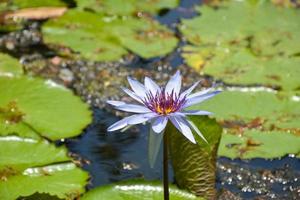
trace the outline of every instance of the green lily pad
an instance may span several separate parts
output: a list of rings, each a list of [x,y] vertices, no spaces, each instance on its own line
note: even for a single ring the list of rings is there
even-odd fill
[[[198,105],[192,107],[191,109],[200,109],[207,110],[214,113],[214,115],[221,123],[228,123],[230,128],[230,122],[239,124],[240,126],[243,123],[244,128],[252,127],[253,128],[259,128],[261,127],[268,130],[282,130],[296,132],[300,131],[300,104],[296,97],[297,96],[281,93],[261,91],[255,91],[260,89],[254,89],[254,91],[250,89],[243,91],[224,91],[213,98]]]
[[[90,9],[95,11],[109,14],[114,15],[135,15],[139,12],[148,12],[153,14],[162,9],[170,9],[174,8],[179,5],[179,1],[177,0],[162,0],[158,1],[148,0],[141,1],[137,0],[129,0],[125,1],[119,0],[105,0],[100,2],[96,0],[77,0],[77,5],[79,8],[86,9]]]
[[[212,199],[216,198],[215,184],[217,151],[222,132],[222,129],[215,119],[211,119],[206,116],[199,116],[190,118],[203,135],[207,142],[207,143],[195,133],[194,136],[198,144],[194,144],[187,140],[185,136],[176,129],[173,125],[169,124],[168,125],[164,134],[169,134],[170,154],[175,175],[176,182],[179,186],[199,196],[201,196],[207,199]]]
[[[184,35],[192,45],[184,46],[183,56],[188,64],[194,68],[200,73],[209,75],[230,84],[251,85],[262,84],[266,86],[275,86],[285,90],[298,90],[300,85],[299,77],[300,73],[299,67],[300,61],[298,56],[300,51],[300,20],[294,20],[300,18],[300,10],[293,8],[286,8],[275,6],[269,1],[256,1],[256,3],[250,3],[254,1],[225,1],[219,5],[218,9],[206,5],[197,9],[202,15],[192,19],[184,20],[181,29]]]
[[[248,10],[244,7],[248,7],[245,3],[233,1],[230,6],[222,7],[217,10],[209,6],[205,5],[197,9],[201,14],[201,16],[189,19],[182,20],[182,26],[179,28],[184,35],[191,43],[196,44],[210,43],[213,44],[220,44],[225,43],[229,41],[239,41],[244,39],[245,35],[243,31],[243,25],[247,23],[248,18],[247,13],[243,13]]]
[[[15,136],[9,136],[5,137],[0,137],[0,171],[7,169],[11,170],[15,173],[17,171],[21,171],[29,167],[34,167],[44,165],[50,163],[54,163],[61,162],[70,161],[70,159],[67,155],[67,150],[62,147],[56,147],[48,142],[44,140],[39,140],[28,138],[23,138]]]
[[[186,53],[182,54],[185,58],[187,63],[201,73],[210,75],[227,83],[232,84],[254,85],[259,83],[268,86],[274,86],[286,90],[297,90],[300,86],[300,78],[299,80],[300,72],[300,58],[298,57],[285,58],[281,57],[271,57],[271,58],[255,56],[249,49],[243,48],[231,48],[230,46],[224,47],[219,46],[214,48],[212,47],[203,47],[199,46],[195,47],[191,46],[187,46],[183,49]]]
[[[29,196],[37,192],[42,193],[46,193],[57,196],[63,199],[73,199],[79,196],[84,191],[84,187],[86,183],[88,177],[87,173],[78,168],[72,163],[53,165],[35,168],[28,168],[21,174],[16,175],[9,177],[6,181],[0,180],[0,190],[1,198],[7,200],[14,200],[21,196]]]
[[[144,199],[159,200],[163,199],[163,190],[162,183],[153,182],[139,181],[129,181],[131,182],[118,183],[110,185],[104,186],[99,187],[92,190],[85,194],[82,198],[82,200],[108,200],[106,199],[115,200],[137,200]],[[175,200],[185,200],[196,199],[200,200],[203,198],[199,198],[185,191],[177,189],[175,186],[171,185],[169,190],[170,194],[170,199]]]
[[[93,13],[85,11],[73,10],[69,10],[66,14],[59,18],[48,21],[43,27],[44,38],[46,43],[50,43],[62,45],[69,47],[73,50],[82,54],[82,56],[88,59],[109,61],[119,59],[130,51],[134,52],[142,57],[147,58],[163,55],[173,50],[177,43],[177,40],[172,33],[168,29],[152,19],[141,18],[137,18],[129,16],[125,17],[107,16],[100,13]]]
[[[26,135],[30,134],[34,132],[53,140],[70,137],[78,135],[85,126],[91,122],[91,113],[88,108],[88,105],[82,103],[80,99],[72,94],[72,92],[61,86],[55,84],[54,82],[37,79],[22,77],[0,77],[0,92],[1,96],[0,103],[0,120],[6,122],[0,124],[1,135],[8,135],[13,133],[22,135],[22,131],[25,129]]]
[[[190,109],[197,109],[208,110],[214,113],[216,118],[225,128],[225,133],[221,140],[221,146],[219,150],[219,155],[234,158],[240,157],[243,158],[252,158],[256,157],[269,158],[275,158],[289,154],[298,153],[300,145],[299,135],[300,131],[300,110],[299,97],[288,94],[262,91],[251,91],[251,88],[243,91],[224,91],[213,98]],[[276,146],[280,146],[280,148],[273,149]],[[258,90],[259,88],[253,89]]]
[[[247,130],[241,135],[223,134],[221,142],[218,153],[219,156],[225,156],[233,159],[234,158],[252,159],[253,158],[279,158],[284,156],[288,154],[296,154],[296,155],[300,153],[300,137],[293,134],[281,131],[267,131]]]
[[[1,199],[8,200],[14,200],[21,196],[29,196],[35,193],[46,193],[57,196],[64,199],[72,199],[79,196],[83,191],[88,177],[87,173],[78,168],[72,163],[67,155],[67,150],[63,147],[57,147],[44,140],[37,140],[29,138],[24,138],[13,136],[9,136],[5,137],[0,137],[0,189]]]
[[[67,6],[67,4],[62,0],[42,0],[44,1],[38,0],[32,0],[28,1],[20,0],[12,0],[11,5],[15,7],[20,9],[23,8],[43,7],[53,6],[54,7]]]
[[[300,18],[300,13],[299,9],[278,7],[267,1],[253,4],[249,1],[225,1],[218,9],[208,6],[204,6],[197,8],[201,14],[201,16],[192,19],[184,20],[181,30],[186,38],[194,44],[236,45],[248,39],[255,40],[254,50],[258,53],[268,54],[269,53],[275,54],[284,52],[288,55],[300,52],[299,41],[300,43],[300,24],[299,20],[294,20]],[[263,52],[265,48],[267,52]]]
[[[17,59],[14,58],[6,54],[0,53],[0,76],[8,76],[21,75],[23,74],[23,70],[22,66]]]

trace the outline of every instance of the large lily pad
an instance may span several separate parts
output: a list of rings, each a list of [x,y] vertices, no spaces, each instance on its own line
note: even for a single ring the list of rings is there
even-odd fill
[[[0,189],[1,199],[8,200],[14,200],[21,196],[28,196],[38,192],[39,193],[47,193],[51,195],[55,195],[61,198],[68,199],[72,199],[79,196],[84,190],[84,188],[88,175],[73,164],[67,156],[67,152],[65,148],[61,147],[56,147],[46,141],[43,141],[26,138],[22,138],[14,136],[10,136],[8,137],[0,137]]]
[[[179,0],[159,0],[161,1],[146,0],[142,1],[138,0],[129,0],[125,1],[119,0],[105,0],[100,2],[96,0],[77,0],[77,5],[79,8],[92,10],[113,15],[135,15],[139,12],[146,12],[153,13],[153,14],[162,9],[170,9],[175,7],[179,4]]]
[[[52,140],[74,136],[78,135],[85,126],[91,122],[91,113],[86,104],[82,103],[80,99],[72,94],[72,92],[61,86],[56,85],[55,83],[38,79],[19,77],[14,78],[6,77],[0,77],[0,91],[1,95],[0,104],[0,120],[6,122],[0,124],[1,135],[16,133],[22,135],[22,131],[25,131],[27,136],[34,132],[39,134]]]
[[[50,163],[54,163],[61,162],[70,161],[70,159],[67,155],[67,150],[62,147],[58,148],[43,139],[42,141],[38,140],[29,138],[23,138],[15,136],[8,136],[6,137],[0,137],[0,170],[4,170],[8,168],[13,171],[21,171],[29,167],[41,166]]]
[[[222,129],[215,119],[211,119],[206,116],[196,117],[192,117],[191,119],[201,132],[207,141],[207,143],[195,133],[197,144],[193,144],[182,135],[173,125],[169,124],[164,134],[168,134],[170,139],[170,153],[175,174],[176,182],[180,187],[186,189],[195,194],[203,197],[207,199],[215,199],[216,197],[215,182],[216,174],[216,166],[217,152],[222,132]]]
[[[218,153],[219,156],[225,156],[231,158],[241,158],[245,159],[258,158],[279,158],[284,156],[288,154],[296,154],[296,155],[300,153],[300,137],[296,135],[287,132],[279,131],[268,131],[246,130],[242,135],[226,134],[223,135]]]
[[[183,25],[180,29],[190,42],[197,44],[230,44],[235,45],[245,40],[254,38],[256,48],[254,48],[259,53],[270,53],[270,48],[273,49],[271,53],[281,53],[283,52],[289,55],[300,52],[299,41],[300,43],[300,24],[299,20],[294,20],[300,17],[300,12],[298,9],[277,7],[268,1],[261,2],[254,4],[249,1],[225,1],[218,9],[208,6],[203,6],[198,9],[201,14],[201,16],[188,20],[183,20]],[[263,51],[267,48],[266,52]]]
[[[106,199],[115,200],[137,200],[144,199],[159,200],[163,199],[163,190],[162,183],[153,182],[137,181],[130,181],[132,182],[127,182],[114,184],[105,186],[99,187],[90,191],[83,196],[81,200],[108,200]],[[185,200],[196,199],[200,200],[203,198],[198,198],[192,194],[182,190],[177,189],[175,186],[170,185],[170,199],[175,200]]]
[[[263,84],[266,86],[271,86],[280,88],[286,90],[297,90],[300,86],[300,58],[298,57],[285,58],[281,57],[261,57],[255,56],[251,50],[244,48],[239,48],[228,46],[207,47],[201,46],[194,47],[192,46],[188,46],[184,48],[185,53],[183,54],[188,64],[200,72],[206,74],[210,75],[227,83],[234,84],[241,84],[248,85]]]
[[[196,69],[200,73],[210,75],[227,83],[248,85],[261,84],[268,86],[275,86],[287,90],[298,90],[300,85],[299,77],[300,73],[299,67],[300,61],[297,56],[300,51],[300,21],[295,19],[300,18],[300,10],[293,8],[285,8],[276,6],[268,1],[244,1],[227,1],[220,4],[218,9],[206,5],[198,9],[202,16],[187,20],[184,20],[181,29],[184,35],[192,44],[185,47],[183,55],[188,64]]]
[[[235,122],[241,126],[244,122],[245,129],[249,126],[253,128],[258,128],[262,127],[269,130],[273,129],[298,132],[300,128],[300,105],[298,100],[293,95],[280,93],[261,91],[252,91],[249,89],[244,92],[240,91],[224,91],[212,99],[193,107],[194,108],[208,110],[214,113],[217,119],[223,123],[227,123],[230,128],[230,122],[234,123]]]
[[[77,10],[71,10],[61,17],[48,22],[42,27],[46,43],[55,43],[69,47],[75,51],[81,53],[83,57],[95,60],[116,60],[127,54],[129,50],[145,58],[148,58],[163,55],[170,52],[176,46],[177,40],[171,32],[154,20],[147,18],[137,18],[129,16],[125,17],[107,16],[101,13],[95,13]]]
[[[243,91],[224,91],[212,99],[196,106],[193,108],[208,110],[214,113],[219,122],[226,128],[224,137],[221,141],[221,147],[218,154],[234,158],[238,157],[247,158],[259,157],[268,158],[279,157],[291,153],[298,153],[300,144],[299,136],[300,130],[300,105],[297,97],[289,94],[261,91],[251,91],[250,89]],[[279,144],[280,148],[274,150],[274,146]],[[239,153],[245,149],[246,153]]]
[[[17,59],[14,58],[6,54],[0,53],[0,76],[10,76],[19,75],[23,74],[23,70],[22,66]]]

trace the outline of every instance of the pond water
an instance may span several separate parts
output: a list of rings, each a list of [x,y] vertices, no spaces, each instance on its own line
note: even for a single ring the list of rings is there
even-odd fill
[[[107,133],[106,128],[119,118],[100,109],[94,109],[94,121],[80,137],[66,140],[66,144],[70,151],[75,154],[74,157],[79,158],[83,164],[83,168],[91,174],[91,182],[88,186],[89,190],[97,186],[119,181],[135,178],[144,178],[148,180],[153,180],[162,179],[162,152],[160,152],[157,163],[153,169],[149,167],[147,155],[148,127],[144,126],[138,126],[123,132]],[[295,199],[299,198],[300,176],[300,159],[294,159],[292,155],[281,159],[268,160],[262,159],[241,160],[237,159],[219,158],[217,165],[217,181],[216,186],[219,190],[226,189],[233,193],[231,197],[229,194],[223,194],[225,199],[229,197],[248,199],[252,199],[260,197],[264,199]],[[174,182],[171,165],[170,172],[169,181]]]

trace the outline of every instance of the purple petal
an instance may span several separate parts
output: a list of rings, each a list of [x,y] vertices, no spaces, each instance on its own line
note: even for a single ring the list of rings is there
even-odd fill
[[[145,113],[147,114],[142,114],[134,115],[134,117],[132,117],[132,118],[128,120],[128,125],[133,125],[143,123],[147,121],[153,119],[151,118],[157,117],[157,114],[155,113]]]
[[[181,113],[183,113],[185,115],[210,115],[214,113],[212,113],[207,111],[195,110],[190,110],[186,111],[182,111]]]
[[[191,106],[202,102],[210,98],[211,98],[217,94],[221,92],[222,91],[213,91],[215,92],[208,93],[198,96],[193,97],[188,99],[187,100],[184,106],[182,107],[185,108],[189,107]]]
[[[195,83],[189,88],[180,94],[180,98],[185,98],[183,97],[187,96],[196,88],[200,81],[198,81]]]
[[[109,100],[105,102],[113,106],[118,106],[126,104],[125,102],[119,101]]]
[[[188,139],[193,143],[195,144],[196,142],[192,133],[191,129],[189,128],[189,124],[184,120],[183,119],[183,118],[175,116],[176,117],[170,116],[170,119],[174,126]]]
[[[130,85],[133,91],[142,99],[144,99],[146,96],[146,90],[145,86],[138,81],[134,79],[133,79],[130,77],[127,78]]]
[[[168,82],[165,88],[165,91],[167,94],[171,94],[173,90],[174,92],[174,94],[179,95],[179,94],[181,87],[181,78],[180,71],[177,71],[175,75],[174,74]]]
[[[128,95],[137,101],[141,103],[143,103],[140,97],[136,94],[130,90],[124,87],[121,87],[122,90]]]
[[[207,143],[208,143],[204,136],[203,135],[197,127],[191,120],[187,120],[187,121],[190,125],[190,127],[192,127],[201,138]]]
[[[165,128],[167,124],[168,120],[168,118],[164,116],[160,116],[156,118],[151,125],[152,125],[152,128],[155,133],[161,133]]]
[[[145,77],[145,81],[144,81],[146,89],[152,93],[154,95],[158,92],[162,91],[161,90],[159,86],[151,79],[147,77]]]
[[[150,110],[146,107],[141,105],[129,104],[125,104],[115,107],[116,109],[127,112],[138,113],[148,113],[153,111]]]

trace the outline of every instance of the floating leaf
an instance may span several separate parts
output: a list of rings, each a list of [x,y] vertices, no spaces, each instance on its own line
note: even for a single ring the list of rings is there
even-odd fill
[[[91,114],[87,105],[83,104],[79,98],[74,96],[71,92],[61,86],[55,84],[55,83],[38,79],[19,77],[15,78],[5,77],[0,77],[0,92],[1,96],[0,103],[0,118],[6,122],[0,124],[0,130],[5,131],[0,134],[11,134],[13,129],[16,134],[21,133],[27,125],[27,132],[30,129],[39,134],[52,140],[75,136],[79,134],[84,127],[91,122]]]
[[[166,130],[165,134],[168,134],[170,139],[170,153],[171,157],[176,180],[176,183],[182,188],[186,189],[199,196],[203,196],[207,199],[214,199],[216,196],[215,186],[217,149],[219,144],[222,132],[222,129],[214,119],[211,119],[206,116],[200,116],[190,118],[203,135],[208,143],[199,137],[195,137],[198,144],[193,144],[182,135],[174,126],[169,124]]]
[[[0,76],[10,76],[19,75],[23,74],[23,70],[22,66],[17,59],[14,58],[6,54],[0,53]]]
[[[114,15],[134,15],[138,13],[139,12],[145,12],[154,13],[162,9],[170,9],[174,8],[179,4],[179,0],[159,0],[161,1],[146,0],[142,1],[138,0],[129,0],[125,1],[119,0],[105,0],[100,2],[96,0],[77,0],[77,4],[78,8],[95,10],[95,11],[109,14]]]
[[[267,1],[260,1],[254,4],[249,1],[225,1],[219,5],[217,9],[206,5],[198,9],[201,14],[201,16],[192,19],[184,20],[181,29],[184,35],[192,44],[184,47],[183,56],[189,65],[196,69],[200,73],[210,75],[225,82],[230,84],[249,85],[260,84],[278,87],[284,90],[298,90],[300,85],[299,77],[300,73],[299,67],[300,61],[298,56],[300,51],[300,20],[294,20],[300,18],[300,13],[299,9],[278,7]]]
[[[300,137],[290,133],[279,131],[266,131],[248,130],[240,136],[231,134],[223,134],[218,154],[220,156],[225,156],[231,158],[241,158],[245,159],[258,158],[279,158],[284,156],[288,154],[300,154]]]
[[[75,10],[71,10],[59,19],[52,20],[46,23],[43,27],[44,38],[47,43],[56,43],[64,45],[82,54],[86,58],[96,60],[116,60],[127,54],[129,50],[145,58],[148,58],[163,55],[170,52],[176,46],[177,40],[169,30],[158,23],[150,19],[129,17],[120,18],[115,16],[107,16],[103,14]]]
[[[163,199],[163,190],[162,183],[151,182],[139,181],[129,181],[131,182],[118,183],[110,185],[99,187],[90,191],[83,196],[81,200],[108,200],[106,199],[115,200],[137,200],[144,199],[159,200]],[[203,198],[198,198],[188,192],[177,189],[175,186],[170,186],[170,199],[175,200],[185,200],[196,199],[200,200]]]
[[[218,9],[208,6],[203,6],[198,9],[201,14],[201,16],[192,19],[184,20],[181,30],[186,38],[194,44],[234,45],[242,43],[246,40],[252,39],[256,40],[254,51],[255,50],[259,51],[256,53],[262,53],[267,48],[272,48],[274,53],[281,53],[283,52],[289,55],[300,52],[299,41],[300,43],[300,20],[294,20],[300,18],[300,12],[298,9],[277,7],[268,1],[263,3],[251,4],[250,1],[229,1],[222,4]]]
[[[282,156],[291,153],[297,153],[300,145],[299,141],[300,125],[300,106],[299,101],[295,96],[282,93],[278,93],[262,91],[251,91],[251,88],[243,92],[239,91],[224,91],[212,99],[193,107],[192,109],[199,109],[208,110],[214,113],[219,122],[226,128],[225,131],[229,134],[225,134],[221,141],[222,147],[219,151],[219,154],[224,156],[233,157],[251,158],[255,157],[272,158]],[[245,143],[251,144],[249,152],[240,154],[240,152],[245,150]],[[280,148],[274,149],[274,144],[280,144]],[[262,152],[274,152],[265,154]],[[253,140],[248,140],[248,138],[253,138]],[[288,142],[294,139],[294,142]]]
[[[39,193],[47,193],[51,195],[56,195],[60,198],[68,199],[72,199],[79,196],[84,190],[88,174],[76,167],[73,163],[67,162],[71,160],[67,155],[66,149],[62,147],[56,147],[44,140],[36,140],[28,138],[22,138],[14,136],[8,136],[6,137],[0,137],[0,189],[1,199],[8,200],[14,200],[21,196],[28,196],[38,192]]]
[[[300,129],[300,106],[299,101],[294,98],[295,96],[282,93],[278,93],[262,91],[251,91],[251,88],[244,91],[224,91],[212,99],[195,106],[190,109],[200,109],[212,111],[218,120],[224,123],[224,120],[230,122],[243,123],[248,129],[247,125],[251,127],[251,122],[256,119],[262,122],[256,126],[261,127],[271,130],[272,129],[291,131],[298,132]]]
[[[0,190],[1,198],[7,200],[12,200],[16,199],[21,196],[28,196],[33,194],[37,192],[42,193],[47,193],[51,195],[55,195],[60,198],[67,199],[73,199],[79,196],[84,190],[84,186],[88,177],[87,173],[84,172],[78,168],[72,163],[55,165],[54,165],[37,168],[29,168],[21,174],[10,177],[7,180],[3,181],[0,180]]]
[[[205,74],[210,75],[227,83],[248,85],[263,84],[267,86],[273,86],[281,88],[285,90],[297,90],[300,86],[300,67],[299,69],[300,61],[300,57],[294,57],[290,58],[274,57],[269,58],[265,57],[256,57],[249,49],[243,48],[231,48],[230,46],[206,47],[199,46],[195,47],[191,46],[186,46],[184,49],[185,53],[183,54],[188,64],[200,72]]]
[[[12,3],[12,5],[18,8],[26,8],[41,7],[58,6],[56,7],[63,6],[67,6],[67,5],[64,0],[42,0],[44,1],[38,0],[32,0],[28,1],[20,0],[13,0]]]
[[[71,160],[67,156],[67,150],[62,147],[58,148],[46,141],[42,140],[42,141],[34,139],[28,138],[24,138],[13,136],[8,136],[6,137],[0,137],[0,171],[4,169],[10,169],[15,173],[19,171],[23,170],[29,167],[33,167],[40,166],[50,163],[64,162]]]

